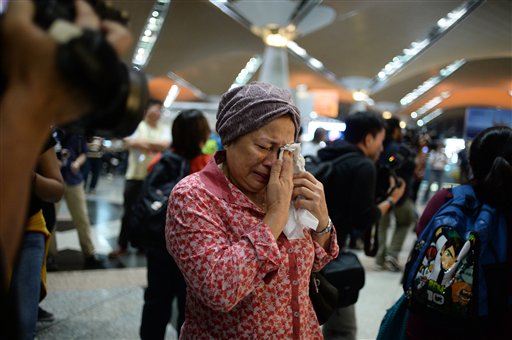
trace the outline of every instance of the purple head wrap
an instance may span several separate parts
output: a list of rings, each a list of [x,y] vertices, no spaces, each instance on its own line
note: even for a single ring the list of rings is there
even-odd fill
[[[282,116],[289,115],[295,126],[295,140],[298,139],[300,124],[300,115],[299,111],[292,101],[290,92],[267,83],[259,82],[251,82],[249,84],[231,89],[223,95],[219,104],[217,115],[216,129],[224,145],[228,144],[239,137],[256,130],[273,120]]]

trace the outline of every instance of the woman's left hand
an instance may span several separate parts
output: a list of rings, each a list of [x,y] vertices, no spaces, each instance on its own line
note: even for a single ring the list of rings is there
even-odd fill
[[[314,215],[319,221],[319,226],[327,226],[329,219],[325,197],[323,184],[314,177],[311,173],[305,171],[295,174],[294,175],[293,182],[294,186],[292,199],[295,199],[295,209],[304,208]]]

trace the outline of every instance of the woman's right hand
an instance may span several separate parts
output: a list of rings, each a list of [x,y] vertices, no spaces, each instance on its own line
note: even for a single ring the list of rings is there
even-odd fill
[[[264,219],[264,221],[270,228],[276,240],[278,238],[284,228],[288,219],[288,215],[293,189],[293,153],[288,151],[284,151],[283,158],[282,160],[277,159],[271,169],[269,181],[266,190],[266,209],[267,213]]]

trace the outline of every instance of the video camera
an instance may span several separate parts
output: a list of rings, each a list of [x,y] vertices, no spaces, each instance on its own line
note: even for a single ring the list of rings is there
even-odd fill
[[[100,31],[82,29],[83,34],[64,43],[59,44],[57,52],[57,66],[61,74],[66,81],[85,95],[91,105],[91,109],[76,121],[61,127],[62,129],[76,132],[89,133],[93,131],[97,134],[118,137],[126,136],[133,132],[137,125],[143,117],[143,113],[149,98],[147,80],[144,73],[123,63]],[[75,7],[74,0],[34,0],[36,8],[35,23],[46,30],[58,19],[73,22],[75,18]],[[128,24],[128,14],[109,5],[102,0],[86,0],[102,20],[106,19],[118,22],[124,25]],[[0,74],[0,84],[4,79]]]
[[[376,197],[380,200],[385,199],[390,191],[403,185],[401,178],[408,178],[414,170],[415,164],[415,155],[409,148],[404,145],[400,145],[387,154],[383,155],[377,163],[377,180]],[[395,182],[395,188],[389,188],[389,178],[390,176],[394,178]]]
[[[395,153],[388,156],[383,163],[379,166],[379,175],[384,176],[383,182],[385,187],[382,191],[389,192],[395,188],[399,188],[403,184],[396,172],[403,164],[405,157],[399,153]],[[395,185],[394,188],[389,188],[389,183],[385,179],[389,178],[389,176],[393,177],[395,181]]]

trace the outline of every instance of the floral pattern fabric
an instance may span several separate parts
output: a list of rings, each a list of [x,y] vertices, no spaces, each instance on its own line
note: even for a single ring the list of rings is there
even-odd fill
[[[187,284],[186,319],[181,331],[180,339],[323,339],[322,334],[308,294],[310,272],[319,270],[339,254],[335,234],[331,236],[330,251],[326,252],[319,244],[313,241],[309,232],[305,232],[306,238],[298,240],[289,240],[282,234],[276,241],[267,225],[262,222],[265,213],[253,203],[237,188],[229,182],[212,159],[203,171],[189,176],[176,185],[169,200],[166,227],[166,237],[168,249],[183,273]]]

